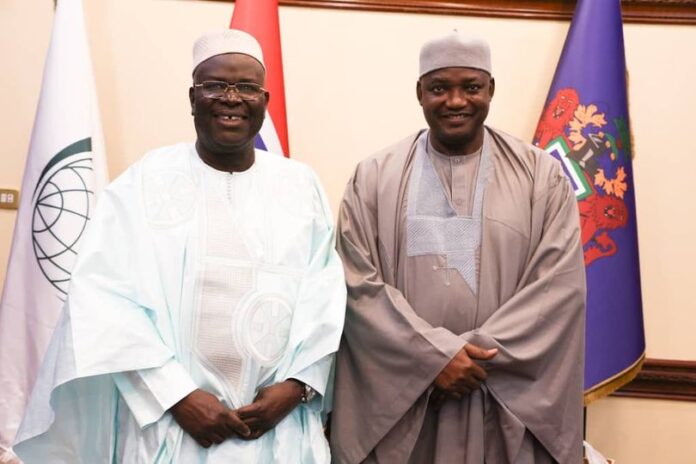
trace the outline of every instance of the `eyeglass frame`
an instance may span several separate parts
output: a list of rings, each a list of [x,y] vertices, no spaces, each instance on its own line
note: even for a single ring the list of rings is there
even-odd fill
[[[267,94],[268,90],[260,85],[252,82],[245,82],[231,83],[219,80],[207,80],[197,84],[192,84],[193,89],[202,88],[205,83],[215,83],[226,84],[226,88],[220,97],[213,97],[202,95],[206,98],[217,100],[225,98],[229,98],[228,96],[231,90],[234,90],[234,94],[244,101],[256,101],[260,99],[263,94]],[[259,92],[258,96],[251,98],[244,98],[237,88],[239,84],[246,85],[250,85],[258,88]]]

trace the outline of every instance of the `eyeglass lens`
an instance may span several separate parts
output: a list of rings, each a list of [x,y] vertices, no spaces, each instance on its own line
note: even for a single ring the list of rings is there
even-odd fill
[[[252,83],[242,83],[230,84],[226,82],[218,81],[204,81],[200,86],[205,97],[219,99],[229,95],[230,92],[237,95],[241,98],[247,100],[253,100],[259,98],[263,92],[262,88],[256,84]]]

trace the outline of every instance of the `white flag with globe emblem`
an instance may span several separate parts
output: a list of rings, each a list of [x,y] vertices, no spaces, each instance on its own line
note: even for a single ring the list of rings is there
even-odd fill
[[[22,183],[21,196],[0,308],[0,439],[0,462],[14,462],[9,449],[18,428],[44,354],[66,297],[71,273],[85,228],[93,211],[98,194],[106,184],[107,178],[103,139],[81,0],[59,0],[56,7],[50,44],[45,64],[41,91]]]

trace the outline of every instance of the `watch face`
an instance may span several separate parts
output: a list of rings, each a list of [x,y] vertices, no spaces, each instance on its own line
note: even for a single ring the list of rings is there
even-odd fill
[[[305,387],[304,402],[308,403],[309,402],[315,397],[316,393],[309,385],[305,385]]]

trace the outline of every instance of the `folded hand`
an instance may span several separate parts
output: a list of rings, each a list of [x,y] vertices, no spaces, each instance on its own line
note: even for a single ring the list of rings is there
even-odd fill
[[[457,395],[461,395],[470,393],[480,387],[480,383],[486,379],[488,373],[474,360],[491,360],[497,353],[497,349],[493,349],[487,350],[476,346],[468,342],[461,351],[460,350],[437,376],[434,383],[436,387],[451,397],[457,398]]]
[[[243,438],[254,439],[258,438],[272,428],[296,407],[301,401],[304,390],[304,385],[295,380],[291,379],[280,383],[274,384],[259,391],[253,403],[237,410],[239,416],[251,430],[251,434]]]
[[[228,408],[219,401],[217,397],[205,391],[196,389],[169,409],[177,422],[199,445],[207,448],[214,444],[218,444],[231,437],[237,436],[245,438],[250,435],[250,429],[240,418],[237,411]]]

